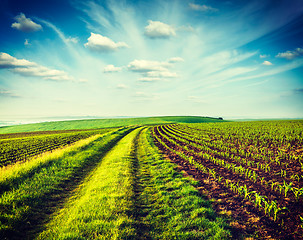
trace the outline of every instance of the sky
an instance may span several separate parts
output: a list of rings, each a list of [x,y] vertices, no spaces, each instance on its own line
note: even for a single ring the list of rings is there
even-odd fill
[[[302,0],[269,0],[265,1],[219,0],[98,0],[87,1],[81,0],[29,0],[25,1],[9,0],[0,1],[0,121],[19,120],[34,118],[98,116],[102,117],[123,116],[152,116],[187,115],[232,118],[303,118],[303,7]]]

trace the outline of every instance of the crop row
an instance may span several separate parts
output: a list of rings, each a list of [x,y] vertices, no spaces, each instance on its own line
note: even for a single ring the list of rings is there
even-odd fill
[[[270,163],[260,162],[256,156],[245,157],[237,155],[233,149],[234,148],[228,148],[222,144],[218,144],[210,143],[206,141],[195,139],[194,142],[192,136],[184,134],[180,134],[173,129],[168,126],[164,126],[160,128],[165,134],[172,138],[176,139],[188,148],[189,145],[193,150],[191,151],[207,154],[217,158],[223,159],[222,161],[226,160],[232,164],[236,168],[240,171],[244,171],[242,164],[245,168],[245,174],[252,178],[255,182],[258,177],[257,171],[259,174],[262,182],[268,185],[267,181],[269,181],[272,188],[278,183],[280,182],[293,185],[295,187],[299,188],[303,186],[302,182],[303,176],[299,173],[293,171],[289,173],[281,167],[273,166]]]
[[[22,138],[38,136],[43,136],[57,134],[72,133],[85,131],[100,130],[102,129],[73,129],[71,130],[57,130],[39,131],[28,132],[12,133],[0,134],[0,140],[18,138]]]
[[[269,172],[275,175],[280,175],[284,180],[288,179],[292,182],[302,182],[303,178],[302,174],[303,168],[303,155],[300,151],[300,147],[291,146],[288,148],[293,149],[291,154],[290,152],[285,152],[282,146],[274,151],[269,149],[262,151],[255,151],[258,147],[251,145],[248,147],[244,144],[237,143],[239,140],[232,142],[222,138],[219,133],[216,135],[212,134],[207,135],[207,132],[200,130],[193,131],[195,129],[182,125],[180,126],[172,126],[167,129],[171,130],[176,136],[181,137],[187,140],[193,141],[205,148],[209,148],[213,151],[219,152],[227,158],[234,159],[238,162],[241,162],[252,168],[256,168],[260,171]],[[246,138],[250,138],[251,136],[248,132]],[[221,132],[225,132],[225,128],[222,127]],[[188,130],[187,134],[183,133]],[[183,131],[179,131],[181,127]],[[303,183],[299,183],[302,187]]]
[[[173,137],[173,135],[168,133],[163,126],[160,126],[158,131],[163,138],[186,151],[194,156],[199,157],[207,161],[210,161],[217,165],[222,167],[236,175],[242,176],[245,178],[249,179],[255,183],[258,182],[262,185],[265,185],[266,187],[271,186],[271,190],[275,190],[281,194],[288,196],[287,193],[293,192],[296,198],[296,200],[303,195],[303,188],[294,187],[292,182],[288,184],[284,180],[283,185],[279,182],[274,180],[266,181],[264,176],[262,177],[257,174],[256,171],[250,169],[245,166],[238,164],[230,163],[228,158],[217,158],[220,157],[223,155],[217,154],[206,148],[202,148],[198,145],[192,142],[185,141],[180,138]],[[196,149],[191,149],[191,145],[197,147]],[[183,145],[182,143],[185,143],[189,145]]]
[[[276,175],[276,172],[271,171],[270,167],[264,167],[264,162],[259,164],[259,168],[254,168],[250,162],[252,158],[243,158],[234,154],[227,154],[223,151],[226,147],[222,144],[222,148],[208,146],[213,143],[212,139],[215,133],[207,134],[207,130],[197,138],[193,137],[194,128],[193,124],[188,127],[183,125],[158,126],[153,129],[153,134],[156,140],[165,151],[176,156],[192,165],[208,176],[215,180],[218,184],[243,197],[246,201],[250,201],[259,211],[261,211],[275,222],[283,225],[284,222],[296,221],[296,226],[299,227],[303,216],[300,212],[303,204],[303,189],[298,181],[291,182],[289,177],[284,174]],[[200,133],[198,128],[195,135]],[[188,134],[185,129],[190,129]],[[227,145],[232,143],[227,141]],[[257,162],[256,157],[253,161]],[[285,173],[286,169],[281,171]],[[217,138],[221,137],[216,135]]]
[[[302,146],[303,142],[303,125],[302,120],[295,121],[260,121],[252,122],[224,123],[219,125],[217,124],[210,123],[203,125],[200,124],[186,125],[179,126],[182,128],[190,128],[198,134],[204,132],[211,136],[219,137],[220,139],[229,140],[232,142],[237,142],[242,145],[251,145],[256,146],[255,150],[258,150],[264,148],[273,150],[282,146],[286,149],[290,147],[297,146]]]
[[[205,160],[210,161],[219,166],[223,167],[227,170],[232,172],[233,174],[241,176],[254,182],[254,183],[258,182],[262,185],[268,187],[270,186],[272,191],[273,190],[287,197],[295,197],[297,202],[303,195],[303,188],[295,187],[292,182],[288,183],[284,180],[282,185],[279,181],[275,181],[272,177],[267,178],[271,180],[266,180],[265,178],[267,174],[262,174],[262,177],[255,171],[249,168],[246,168],[247,166],[239,164],[231,163],[230,162],[226,155],[217,153],[207,148],[204,148],[197,144],[192,142],[185,141],[170,134],[166,131],[164,126],[160,126],[160,134],[168,141],[180,147],[188,152]],[[196,149],[191,149],[192,146],[196,147]],[[183,145],[182,143],[185,143],[189,145]]]
[[[267,213],[270,217],[273,212],[274,221],[275,220],[276,220],[278,212],[279,212],[277,209],[283,210],[282,209],[277,207],[277,203],[273,200],[270,204],[267,200],[266,202],[266,197],[261,195],[255,191],[249,191],[247,185],[240,185],[239,181],[236,182],[224,177],[217,172],[213,169],[207,167],[200,162],[195,160],[192,156],[188,156],[182,152],[178,151],[173,148],[169,147],[161,138],[160,139],[154,131],[154,135],[158,142],[168,150],[174,153],[194,166],[211,177],[224,185],[229,188],[233,191],[241,195],[245,198],[253,201],[260,209],[263,208],[265,213]],[[269,208],[274,210],[272,211],[268,211],[269,206],[272,206]],[[275,209],[272,207],[275,206]]]
[[[47,151],[51,151],[57,148],[66,146],[82,139],[87,138],[96,134],[100,134],[105,133],[113,129],[103,129],[101,130],[95,130],[75,132],[71,132],[62,134],[42,135],[35,136],[23,138],[15,138],[0,140],[0,167],[3,166],[14,163],[21,160],[27,159]]]
[[[272,158],[276,157],[277,152],[281,152],[279,158],[289,161],[293,161],[302,160],[302,156],[296,151],[296,147],[302,146],[302,140],[303,136],[302,133],[303,127],[301,126],[296,136],[291,138],[285,136],[285,132],[283,135],[283,141],[276,141],[275,144],[271,144],[272,139],[278,137],[276,136],[282,133],[265,128],[262,133],[258,128],[269,123],[265,122],[260,127],[259,123],[253,128],[244,128],[243,123],[234,124],[226,123],[221,124],[215,128],[210,124],[203,126],[196,125],[197,129],[193,128],[193,126],[183,125],[177,125],[177,127],[182,129],[189,133],[195,137],[198,138],[206,136],[212,141],[221,142],[223,141],[227,146],[232,147],[236,146],[235,150],[239,154],[246,156],[250,154],[260,154],[261,157]],[[281,132],[288,125],[279,127]],[[293,127],[292,125],[288,126],[289,134],[291,134],[289,128]],[[267,138],[264,138],[263,134],[267,134]],[[239,126],[237,128],[233,125]],[[240,148],[236,147],[240,146]]]

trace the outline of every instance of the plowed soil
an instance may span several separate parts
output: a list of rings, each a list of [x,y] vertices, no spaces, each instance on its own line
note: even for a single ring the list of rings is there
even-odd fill
[[[266,195],[268,199],[277,201],[281,205],[286,206],[288,210],[283,211],[283,214],[279,216],[279,220],[275,222],[272,218],[265,215],[262,209],[256,208],[253,203],[236,194],[222,184],[189,163],[166,148],[161,144],[155,140],[156,144],[163,154],[173,162],[177,164],[179,169],[183,172],[185,176],[190,176],[199,181],[198,189],[201,193],[209,198],[218,214],[225,216],[228,219],[235,239],[241,239],[247,237],[252,237],[258,239],[303,239],[303,232],[297,215],[303,211],[302,202],[297,202],[289,198],[284,198],[269,188],[266,188],[257,182],[255,183],[246,179],[227,170],[221,166],[215,164],[185,150],[179,146],[172,143],[163,138],[157,128],[153,128],[155,133],[167,146],[177,151],[182,152],[188,156],[192,156],[197,162],[201,162],[204,166],[213,169],[222,176],[234,182],[241,182],[247,185],[249,189],[258,191],[262,195]],[[178,142],[180,145],[185,143]]]

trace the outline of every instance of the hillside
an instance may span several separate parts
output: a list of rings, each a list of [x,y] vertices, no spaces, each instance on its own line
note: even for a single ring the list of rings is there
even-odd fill
[[[192,123],[215,122],[220,122],[225,121],[217,118],[191,116],[167,116],[163,117],[152,117],[130,118],[120,118],[100,119],[80,120],[62,121],[46,122],[31,124],[26,124],[10,126],[0,127],[0,134],[9,133],[17,133],[24,132],[41,131],[60,130],[83,129],[105,128],[112,127],[116,127],[136,125],[149,125],[175,123]]]

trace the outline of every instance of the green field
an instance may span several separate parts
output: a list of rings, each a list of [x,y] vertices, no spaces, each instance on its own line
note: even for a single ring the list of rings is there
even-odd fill
[[[52,122],[46,122],[40,123],[19,125],[0,127],[0,134],[11,133],[31,132],[36,131],[63,130],[82,129],[88,129],[105,128],[126,126],[137,125],[153,125],[158,124],[181,123],[191,123],[214,122],[221,122],[222,120],[215,118],[204,117],[184,116],[170,116],[166,117],[153,117],[131,118],[123,118],[103,119],[81,120],[64,121]]]
[[[101,128],[109,125],[110,121],[92,120],[93,125],[85,125],[86,120],[79,121],[44,123],[45,131],[7,134],[1,135],[0,148],[4,160],[7,155],[11,159],[0,168],[0,239],[174,239],[303,239],[303,121],[276,121],[226,122],[218,119],[194,117],[163,117],[161,118],[128,119],[123,123],[131,125],[117,127],[124,119],[116,119],[109,128]],[[51,131],[50,124],[57,127],[77,126],[83,130],[63,131]],[[29,129],[36,125],[40,128],[43,124],[13,126],[16,128]],[[87,130],[99,121],[105,125],[94,125],[96,129]]]

